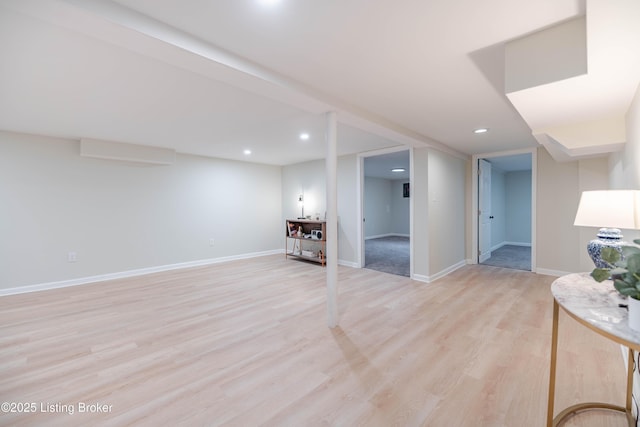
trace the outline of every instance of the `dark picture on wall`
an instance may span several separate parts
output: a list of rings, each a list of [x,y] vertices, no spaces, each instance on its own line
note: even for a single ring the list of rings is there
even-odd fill
[[[409,183],[404,183],[403,186],[403,197],[407,198],[410,197],[410,190]]]

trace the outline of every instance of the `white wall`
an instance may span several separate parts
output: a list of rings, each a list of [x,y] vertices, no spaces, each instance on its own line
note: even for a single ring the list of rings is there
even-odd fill
[[[283,167],[282,170],[282,199],[283,225],[285,219],[292,218],[296,218],[301,215],[301,211],[298,201],[298,197],[302,194],[304,198],[304,211],[305,215],[311,215],[320,214],[321,219],[325,219],[326,207],[325,161],[311,161]]]
[[[305,204],[305,213],[314,216],[317,212],[324,219],[326,208],[326,172],[324,159],[301,163],[282,167],[282,209],[281,228],[284,234],[284,221],[288,218],[297,218],[301,213],[297,202],[299,194],[304,194]],[[340,263],[355,266],[357,262],[357,185],[357,155],[339,156],[337,169],[338,181],[338,257]]]
[[[611,155],[609,161],[609,169],[610,189],[640,189],[640,85],[636,91],[635,96],[626,115],[626,127],[627,141],[622,151]],[[630,242],[636,239],[640,238],[640,230],[623,230],[624,240]]]
[[[610,189],[640,189],[640,85],[636,91],[634,98],[626,115],[626,128],[627,140],[623,150],[618,153],[614,153],[610,156],[609,163],[609,167]],[[633,395],[634,402],[633,409],[637,420],[638,418],[637,410],[640,394],[640,375],[636,371],[634,374]],[[640,231],[636,230],[623,230],[624,236],[626,241],[630,242],[636,239],[640,238]],[[640,363],[638,352],[634,352],[635,366]],[[640,422],[635,423],[640,426]],[[626,350],[622,353],[626,354]]]
[[[466,186],[465,182],[467,162],[463,160],[435,150],[428,150],[428,236],[429,248],[428,253],[430,277],[434,278],[465,263],[465,190]]]
[[[611,184],[611,189],[640,189],[640,85],[637,90],[634,98],[626,115],[626,127],[627,141],[623,150],[617,153],[613,153],[610,157],[609,167]]]
[[[0,289],[32,285],[200,260],[207,260],[282,249],[282,232],[281,168],[254,164],[178,154],[175,163],[169,166],[155,166],[79,157],[79,142],[67,140],[0,132],[0,248]],[[67,257],[70,251],[77,252],[77,262],[69,264]],[[209,238],[214,238],[214,246],[209,245]]]
[[[412,168],[414,181],[411,190],[414,206],[413,241],[414,273],[418,279],[430,280],[465,263],[465,225],[467,221],[466,204],[466,180],[469,165],[467,161],[427,148],[415,148]],[[342,264],[357,265],[357,247],[359,243],[357,233],[358,206],[357,193],[358,180],[356,176],[358,160],[356,156],[347,156],[338,158],[338,175],[339,259]],[[310,188],[324,189],[324,160],[293,165],[284,166],[282,171],[283,223],[287,216],[298,216],[296,197],[303,190],[305,195],[312,193],[315,199],[318,192]],[[402,189],[401,183],[396,188]],[[408,204],[410,199],[403,199]]]
[[[365,238],[370,238],[384,236],[391,234],[392,224],[392,181],[387,179],[371,177],[365,177],[364,194],[364,230]]]
[[[609,161],[609,176],[611,189],[640,189],[640,85],[637,90],[634,98],[626,115],[626,127],[627,141],[622,151],[611,155]],[[640,230],[623,230],[624,234],[624,240],[631,242],[635,239],[640,238]]]
[[[411,191],[414,212],[413,219],[413,229],[412,244],[413,248],[412,259],[414,270],[414,277],[424,280],[429,280],[430,274],[429,245],[430,235],[429,224],[430,220],[429,213],[429,175],[428,171],[429,167],[429,148],[414,148],[413,155],[413,163],[411,166],[413,177]]]
[[[538,150],[537,217],[537,272],[562,275],[563,273],[589,271],[594,267],[586,252],[587,242],[596,235],[597,229],[573,226],[581,191],[608,188],[607,158],[597,158],[561,163],[555,162],[544,148],[540,146]]]
[[[354,267],[358,267],[358,247],[360,244],[357,231],[358,213],[359,202],[357,196],[359,192],[357,187],[358,179],[357,175],[358,171],[358,159],[356,155],[352,155],[339,157],[337,169],[338,189],[338,216],[339,220],[338,229],[338,253],[340,263]]]

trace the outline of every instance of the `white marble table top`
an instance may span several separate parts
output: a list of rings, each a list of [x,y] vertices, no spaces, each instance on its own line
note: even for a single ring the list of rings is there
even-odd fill
[[[628,313],[626,307],[619,307],[618,304],[626,304],[626,298],[618,293],[613,286],[613,282],[608,280],[598,284],[588,273],[577,273],[563,276],[554,281],[551,287],[551,291],[555,299],[563,309],[591,325],[593,329],[620,341],[627,346],[640,347],[640,332],[631,329],[627,324]]]

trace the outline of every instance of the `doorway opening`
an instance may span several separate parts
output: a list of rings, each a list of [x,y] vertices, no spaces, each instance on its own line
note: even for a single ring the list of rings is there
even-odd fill
[[[362,225],[363,250],[362,267],[392,274],[410,277],[411,254],[410,239],[410,150],[405,150],[364,157],[363,162],[362,201],[363,220]]]
[[[534,238],[533,221],[535,187],[533,161],[533,153],[512,154],[512,155],[477,157],[478,176],[477,197],[478,206],[477,223],[477,262],[481,264],[530,271],[534,270],[533,255]]]

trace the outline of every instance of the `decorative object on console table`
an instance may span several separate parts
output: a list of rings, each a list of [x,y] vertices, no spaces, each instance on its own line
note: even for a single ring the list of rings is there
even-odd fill
[[[592,271],[591,276],[598,282],[602,282],[610,278],[614,281],[614,286],[618,292],[627,297],[628,313],[629,311],[628,321],[629,327],[640,332],[640,247],[627,245],[620,246],[621,253],[615,248],[606,247],[602,249],[602,260],[609,265],[604,268],[597,268]],[[633,243],[640,244],[640,239],[636,239]]]
[[[303,194],[300,194],[298,199],[298,203],[301,209],[301,216],[297,218],[299,219],[305,219],[304,210],[304,198]]]
[[[603,248],[610,247],[621,253],[621,247],[628,244],[622,241],[622,235],[620,229],[640,229],[640,191],[634,190],[605,190],[601,191],[583,191],[573,225],[580,226],[602,227],[597,234],[598,238],[590,241],[586,249],[597,268],[607,268],[608,264],[602,260],[601,253]]]
[[[324,266],[326,263],[326,233],[326,221],[320,220],[299,219],[295,220],[290,219],[286,221],[285,246],[285,257],[291,256],[305,260],[319,263]],[[292,249],[289,248],[289,241],[293,242]]]

